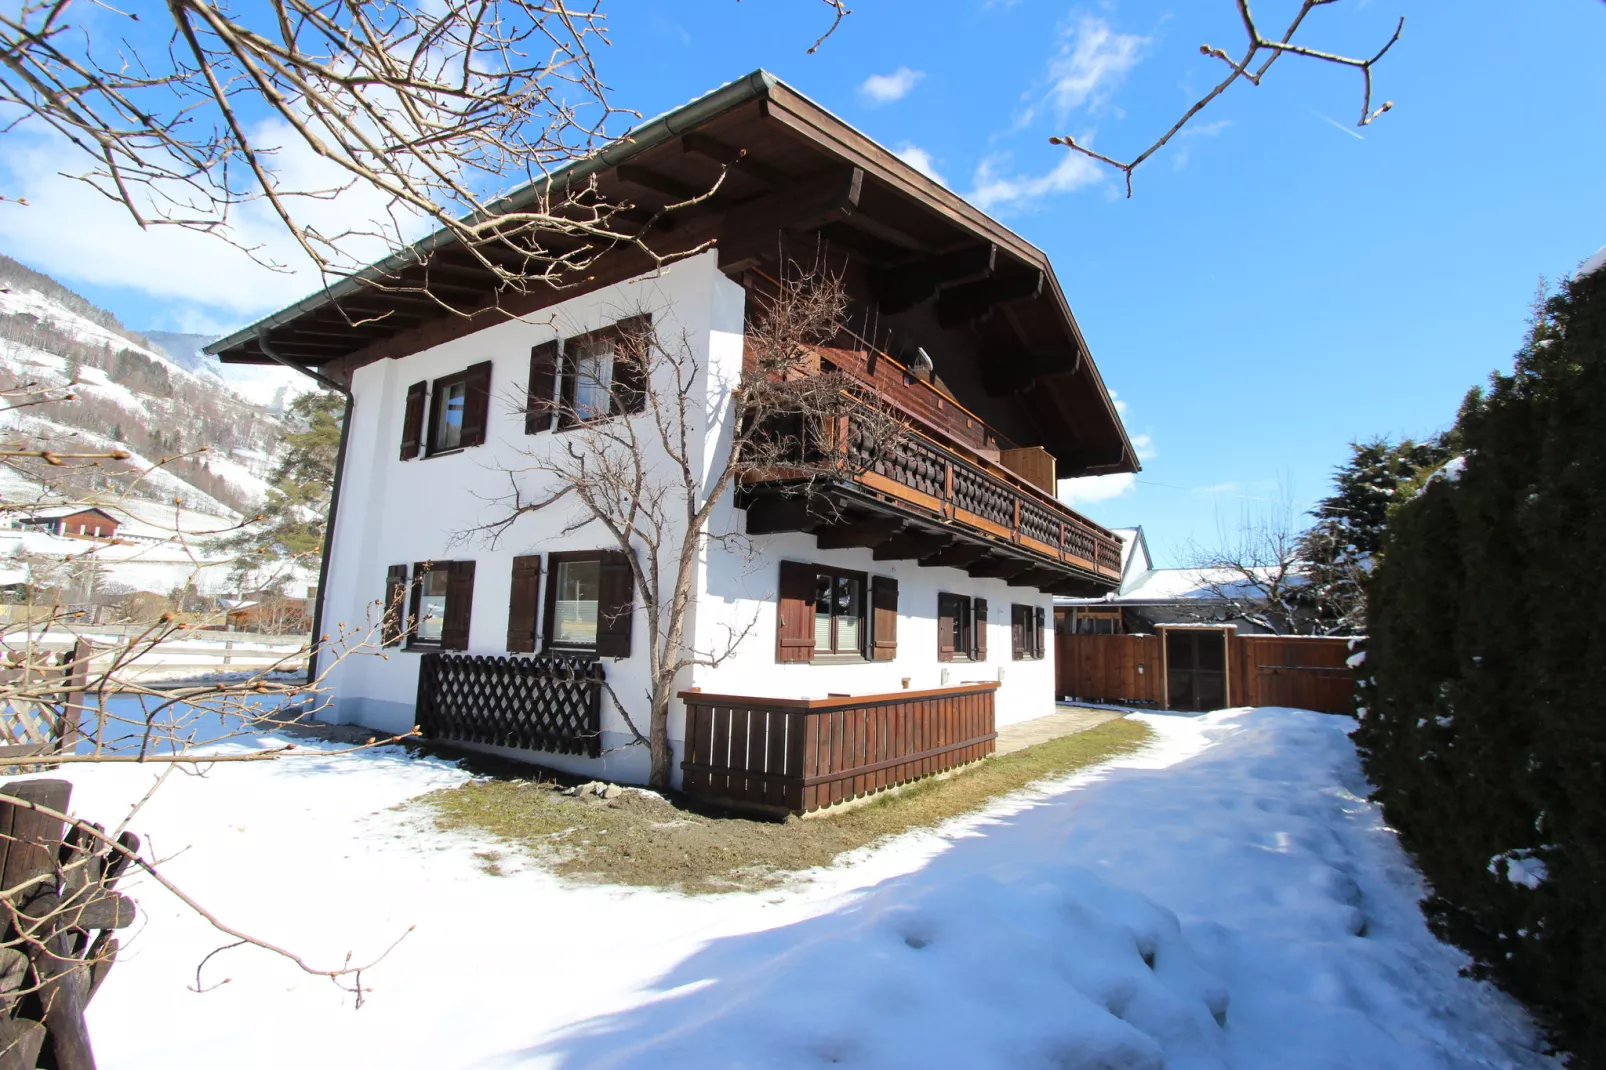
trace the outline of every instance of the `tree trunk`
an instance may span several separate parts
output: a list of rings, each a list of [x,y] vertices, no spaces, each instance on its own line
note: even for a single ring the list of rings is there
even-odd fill
[[[671,691],[666,687],[659,687],[655,689],[650,719],[650,759],[649,786],[655,789],[668,789],[671,785],[672,753],[668,737],[668,717]]]

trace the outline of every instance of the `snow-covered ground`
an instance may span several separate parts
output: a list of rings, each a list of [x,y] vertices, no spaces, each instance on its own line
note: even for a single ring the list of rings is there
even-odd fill
[[[329,965],[369,959],[406,934],[385,961],[364,974],[366,1005],[258,951],[241,948],[214,957],[196,985],[200,958],[227,941],[148,883],[137,886],[143,926],[89,1010],[103,1068],[384,1066],[393,1070],[463,1067],[788,1067],[1215,1068],[1546,1067],[1525,1014],[1495,990],[1457,975],[1464,957],[1430,937],[1416,907],[1422,884],[1365,792],[1344,719],[1296,711],[1256,709],[1192,717],[1141,714],[1158,735],[1150,750],[934,831],[907,835],[786,891],[706,897],[568,884],[515,860],[491,876],[475,853],[497,845],[414,827],[393,806],[466,777],[447,762],[409,759],[401,751],[216,766],[206,778],[176,775],[134,823],[170,861],[167,873],[230,922]],[[136,766],[74,770],[79,811],[113,822],[152,779]]]

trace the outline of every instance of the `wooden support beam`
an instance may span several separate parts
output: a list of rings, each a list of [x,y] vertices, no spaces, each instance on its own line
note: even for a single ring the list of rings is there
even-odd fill
[[[1013,558],[987,558],[968,566],[965,571],[973,578],[997,578],[1008,579],[1026,572],[1034,567],[1030,562]]]
[[[669,198],[669,203],[678,203],[706,195],[712,187],[712,183],[700,187],[660,173],[638,164],[621,164],[615,170],[617,178],[623,183],[641,188]]]
[[[721,268],[727,271],[734,262],[775,254],[778,234],[783,230],[807,231],[845,217],[857,208],[863,187],[864,173],[859,167],[839,169],[793,184],[787,188],[743,204],[727,212],[721,224],[718,239]]]
[[[691,132],[682,137],[683,151],[701,156],[739,172],[773,189],[780,189],[788,184],[788,177],[781,172],[755,161],[746,149],[729,145],[709,135]]]
[[[818,549],[828,550],[879,546],[901,532],[905,526],[905,521],[887,518],[879,518],[834,524],[815,531]]]
[[[924,567],[950,567],[963,568],[979,560],[990,552],[987,546],[974,543],[956,543],[930,555],[920,558],[918,564]]]
[[[940,287],[991,278],[999,255],[996,243],[966,247],[909,264],[900,265],[879,273],[875,283],[878,303],[882,313],[892,315],[918,305],[934,294]]]
[[[771,495],[761,496],[747,506],[746,534],[756,535],[811,531],[825,523],[824,519],[811,510],[811,501],[805,496]]]
[[[1041,269],[996,277],[956,287],[942,293],[937,300],[937,316],[939,324],[947,330],[986,317],[996,305],[1035,298],[1044,290],[1045,276]]]
[[[954,536],[939,534],[902,533],[891,538],[872,549],[873,560],[918,560],[936,553],[950,545],[954,540]]]
[[[1033,568],[1029,567],[1027,571],[1008,577],[1007,582],[1009,586],[1028,587],[1042,589],[1045,585],[1050,584],[1062,574],[1058,570],[1047,568]]]
[[[1059,578],[1040,588],[1044,593],[1063,596],[1082,598],[1099,597],[1113,589],[1113,584],[1085,578],[1066,577],[1062,574]]]

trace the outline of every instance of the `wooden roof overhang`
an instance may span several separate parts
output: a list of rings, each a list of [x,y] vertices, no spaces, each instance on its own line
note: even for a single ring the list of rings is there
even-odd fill
[[[958,196],[765,72],[758,71],[637,128],[599,152],[505,198],[498,209],[516,208],[594,182],[599,195],[648,228],[645,242],[662,257],[713,243],[722,269],[734,278],[778,260],[784,248],[811,253],[821,247],[843,253],[878,328],[889,327],[900,336],[947,342],[932,347],[938,373],[959,398],[1023,442],[1041,445],[1058,459],[1061,477],[1139,470],[1136,455],[1045,254]],[[206,348],[228,363],[289,363],[344,383],[363,364],[406,355],[648,271],[653,259],[627,244],[601,250],[589,268],[560,286],[505,287],[444,230]],[[553,255],[583,249],[580,239],[553,237]],[[712,196],[666,214],[662,209],[704,195],[718,182]]]

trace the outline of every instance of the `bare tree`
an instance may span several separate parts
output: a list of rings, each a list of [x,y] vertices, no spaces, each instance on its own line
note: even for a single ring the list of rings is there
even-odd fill
[[[648,631],[649,691],[640,697],[609,694],[638,744],[650,748],[650,783],[666,787],[670,781],[669,710],[680,674],[692,666],[717,666],[733,654],[755,625],[732,626],[715,649],[694,649],[686,630],[699,562],[713,549],[744,554],[750,549],[744,533],[713,529],[718,507],[737,487],[756,477],[785,477],[791,493],[811,498],[816,484],[861,472],[904,431],[904,424],[822,354],[843,334],[847,301],[840,278],[819,262],[807,267],[792,263],[767,292],[752,292],[743,374],[738,384],[710,383],[709,370],[688,340],[661,337],[641,320],[616,343],[614,409],[598,412],[568,397],[542,403],[535,416],[552,417],[567,431],[524,450],[520,464],[506,468],[509,492],[492,503],[494,518],[460,536],[498,542],[523,515],[569,508],[567,532],[596,527],[626,555]],[[724,428],[729,432],[728,444],[711,434]]]
[[[1134,170],[1162,148],[1196,116],[1240,79],[1258,88],[1274,63],[1285,54],[1301,57],[1357,70],[1362,77],[1362,98],[1358,126],[1366,126],[1394,107],[1391,100],[1373,108],[1372,67],[1385,56],[1402,35],[1405,19],[1401,17],[1389,39],[1370,58],[1352,57],[1295,43],[1293,39],[1310,13],[1316,8],[1340,2],[1336,0],[1302,0],[1300,8],[1279,37],[1268,37],[1263,33],[1251,11],[1249,0],[1233,0],[1246,37],[1244,52],[1235,60],[1226,50],[1206,43],[1199,46],[1199,54],[1225,63],[1229,71],[1215,86],[1194,103],[1154,142],[1127,162],[1096,152],[1068,135],[1051,136],[1050,143],[1063,146],[1116,168],[1124,174],[1128,198],[1132,196],[1132,177]]]
[[[27,0],[0,14],[0,101],[82,149],[90,168],[78,177],[128,210],[141,226],[168,225],[198,231],[237,245],[271,268],[295,267],[243,237],[235,225],[240,207],[263,203],[323,276],[351,276],[389,251],[428,261],[410,242],[430,229],[467,251],[501,291],[571,282],[611,247],[633,246],[660,263],[664,260],[645,240],[655,221],[602,200],[593,184],[553,185],[539,181],[611,140],[610,124],[635,112],[613,106],[594,54],[609,43],[600,0],[571,5],[535,0],[475,0],[441,5],[362,0],[271,0],[245,11],[206,0],[175,0],[163,6],[169,37],[111,5],[95,5],[93,21],[71,0]],[[453,299],[440,286],[414,286],[449,312],[466,312],[489,295]],[[823,0],[833,17],[813,52],[849,13],[841,0]],[[345,193],[358,196],[357,213],[320,208]],[[128,33],[95,37],[92,26],[126,18]],[[364,280],[386,289],[395,279],[367,272]],[[529,186],[518,198],[502,195]]]
[[[1215,545],[1208,548],[1192,545],[1187,566],[1197,572],[1200,589],[1210,592],[1212,614],[1224,613],[1225,619],[1243,619],[1278,635],[1299,634],[1306,621],[1302,592],[1307,583],[1304,575],[1300,533],[1294,527],[1291,507],[1283,504],[1255,513],[1244,513],[1236,529],[1221,528]]]

